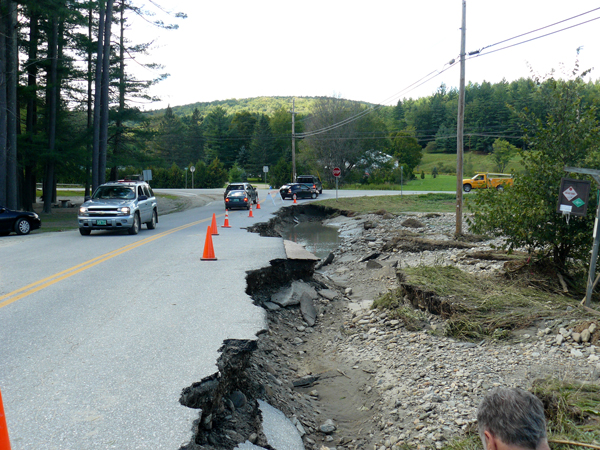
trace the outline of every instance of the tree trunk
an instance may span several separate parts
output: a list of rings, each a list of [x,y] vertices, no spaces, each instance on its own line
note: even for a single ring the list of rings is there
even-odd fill
[[[0,0],[0,205],[6,205],[7,195],[7,114],[6,63],[6,39],[8,2],[7,0]]]
[[[17,192],[18,188],[17,181],[17,96],[18,70],[17,19],[17,5],[15,1],[8,0],[8,10],[6,16],[7,21],[6,28],[6,85],[7,89],[6,112],[7,116],[6,171],[6,207],[13,209],[17,209]]]
[[[51,207],[55,188],[55,153],[56,129],[58,109],[58,58],[59,44],[58,40],[59,20],[56,13],[51,19],[51,33],[49,45],[50,70],[49,74],[47,94],[48,135],[48,141],[49,159],[46,165],[45,183],[43,192],[44,198],[44,213],[52,213]]]
[[[103,53],[103,43],[105,15],[105,5],[103,0],[99,0],[99,15],[98,38],[94,96],[93,138],[92,163],[92,192],[98,187],[100,178],[99,175],[100,130],[101,104]]]
[[[90,3],[88,14],[88,37],[90,45],[88,45],[87,78],[87,126],[88,132],[93,131],[93,89],[92,91],[93,81],[92,71],[93,63],[92,65],[93,54],[91,44],[93,41],[93,7]],[[84,197],[90,196],[90,159],[92,156],[92,151],[93,145],[89,141],[86,145],[86,155],[85,178]]]
[[[28,76],[28,88],[26,108],[26,132],[29,149],[33,147],[34,136],[37,131],[37,82],[38,66],[36,61],[39,42],[39,14],[33,7],[29,13],[30,25],[27,72]],[[22,197],[23,209],[33,212],[33,205],[36,201],[35,174],[35,166],[30,155],[23,155],[24,167],[23,193]]]
[[[107,0],[106,13],[104,28],[104,45],[102,65],[101,96],[100,134],[99,139],[99,165],[98,169],[99,175],[98,183],[102,184],[105,182],[108,139],[109,96],[110,68],[110,46],[113,4],[113,0]]]
[[[113,153],[113,165],[111,168],[111,180],[118,180],[118,168],[117,163],[122,144],[123,124],[123,117],[125,106],[125,94],[126,90],[125,81],[125,51],[124,30],[125,16],[124,18],[125,5],[122,0],[120,10],[120,14],[119,63],[119,104],[116,122],[116,130],[114,138]]]

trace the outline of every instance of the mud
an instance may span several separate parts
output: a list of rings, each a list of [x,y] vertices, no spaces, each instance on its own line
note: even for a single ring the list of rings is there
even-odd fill
[[[327,351],[332,339],[340,339],[339,318],[346,306],[346,299],[331,281],[314,272],[314,261],[307,262],[276,259],[267,267],[247,273],[247,292],[257,305],[263,305],[274,293],[300,279],[310,284],[318,291],[328,292],[327,298],[321,295],[315,304],[318,314],[317,322],[312,328],[303,320],[299,305],[267,312],[268,329],[258,333],[256,341],[224,341],[218,363],[218,372],[183,390],[180,401],[182,405],[201,410],[198,420],[194,424],[194,440],[179,450],[231,449],[247,441],[270,450],[263,431],[258,399],[263,400],[284,413],[296,426],[308,450],[319,449],[334,439],[328,434],[320,431],[320,426],[328,419],[335,419],[337,445],[352,444],[352,448],[360,448],[372,441],[375,424],[381,418],[371,410],[379,400],[376,390],[371,387],[374,371],[371,367],[358,361],[354,364],[339,361],[336,356]],[[278,235],[278,229],[291,221],[319,221],[338,213],[322,208],[302,206],[286,208],[268,223],[252,227],[252,231],[269,236]],[[235,405],[231,398],[237,396],[246,399],[241,406]]]

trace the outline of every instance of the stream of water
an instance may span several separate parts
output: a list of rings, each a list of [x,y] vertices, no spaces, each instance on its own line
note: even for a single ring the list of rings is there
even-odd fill
[[[297,243],[303,245],[306,249],[320,258],[325,258],[332,251],[338,248],[340,241],[338,227],[326,226],[319,222],[303,222],[291,226],[283,230],[283,238]]]

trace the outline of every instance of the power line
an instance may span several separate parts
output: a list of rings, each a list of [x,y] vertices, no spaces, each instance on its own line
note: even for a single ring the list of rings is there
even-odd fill
[[[596,20],[600,19],[600,17],[597,17],[568,27],[567,27],[539,36],[523,41],[513,44],[494,50],[487,52],[483,54],[479,53],[470,53],[468,59],[472,59],[477,57],[484,56],[503,50],[523,44],[555,34],[573,28],[589,23]],[[489,46],[484,48],[491,47]],[[509,40],[505,40],[505,42]]]
[[[415,82],[384,100],[379,106],[365,110],[335,124],[313,131],[302,133],[298,133],[297,137],[305,138],[328,132],[357,120],[372,112],[376,111],[382,108],[384,103],[409,92],[437,77],[458,63],[453,58],[444,69],[431,72]],[[599,10],[600,8],[596,8],[589,11],[537,29],[509,38],[487,46],[478,51],[469,53],[467,59],[482,56],[481,51],[509,41],[521,37],[546,29],[593,12]],[[491,51],[484,53],[486,55],[490,54],[545,37],[600,19],[600,17],[589,20],[539,36]]]
[[[494,47],[494,46],[502,44],[511,40],[515,39],[537,32],[557,25],[574,19],[580,17],[598,10],[600,10],[600,7],[577,15],[543,27],[506,39],[484,47],[476,52],[478,53],[488,48]],[[586,21],[582,23],[587,23]],[[503,48],[508,48],[507,46]],[[470,52],[474,54],[474,52]]]
[[[318,130],[303,133],[299,133],[295,136],[303,138],[309,137],[328,132],[359,119],[366,115],[376,111],[384,107],[386,105],[380,104],[378,106],[367,109],[361,112],[330,126],[324,127]],[[456,61],[454,59],[448,63],[449,67],[436,71],[431,72],[407,87],[384,100],[382,103],[389,101],[396,97],[398,97],[404,93],[405,94],[415,89],[425,83],[438,76],[455,65]]]

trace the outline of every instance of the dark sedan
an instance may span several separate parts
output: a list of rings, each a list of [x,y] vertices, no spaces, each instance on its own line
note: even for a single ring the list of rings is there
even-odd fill
[[[228,193],[225,199],[225,208],[230,210],[238,208],[245,209],[250,209],[251,200],[246,191],[242,190],[233,190]]]
[[[280,188],[280,194],[283,200],[284,199],[288,198],[292,200],[295,194],[297,199],[302,198],[310,198],[315,199],[318,195],[318,191],[313,187],[298,183],[290,183],[292,184],[285,185]]]
[[[0,236],[6,236],[12,232],[15,232],[20,235],[25,235],[32,231],[41,227],[41,220],[37,214],[33,212],[23,211],[14,211],[0,205]]]
[[[258,204],[258,193],[255,187],[249,183],[245,182],[239,183],[232,183],[227,186],[224,195],[224,201],[227,197],[231,191],[245,191],[247,195],[254,204]]]

